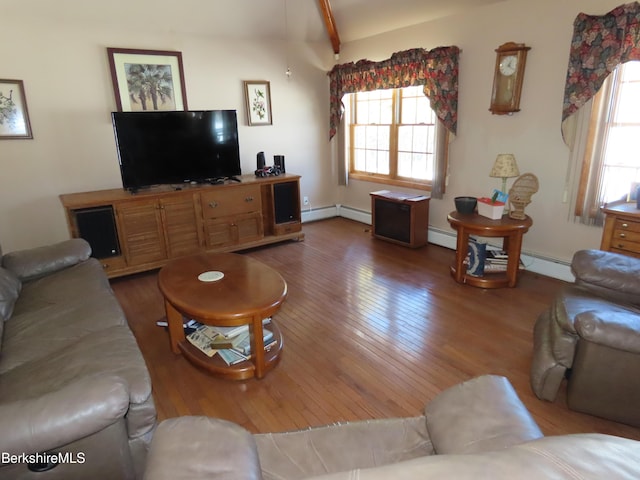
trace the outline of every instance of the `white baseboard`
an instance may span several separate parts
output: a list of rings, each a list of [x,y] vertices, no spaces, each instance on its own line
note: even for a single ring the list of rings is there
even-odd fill
[[[521,258],[527,270],[561,280],[573,283],[575,278],[571,272],[569,263],[524,252],[523,251]],[[338,204],[334,206],[304,211],[302,213],[302,222],[314,221],[339,216],[366,224],[371,225],[372,222],[371,213]],[[430,227],[428,234],[428,242],[436,245],[455,250],[456,246],[456,236],[454,232],[448,232],[435,228]]]

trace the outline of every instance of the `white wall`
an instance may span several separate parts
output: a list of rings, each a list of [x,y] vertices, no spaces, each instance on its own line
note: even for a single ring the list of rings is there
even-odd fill
[[[533,218],[534,225],[524,238],[523,251],[567,262],[576,250],[583,248],[599,248],[602,229],[573,223],[569,219],[569,205],[563,199],[569,152],[562,140],[560,126],[564,86],[574,19],[579,11],[600,16],[623,2],[616,0],[536,0],[511,0],[472,10],[465,14],[407,28],[365,40],[350,43],[343,46],[340,62],[356,61],[362,58],[373,60],[387,59],[393,52],[416,47],[430,49],[439,46],[456,45],[461,48],[459,87],[458,134],[450,149],[450,176],[447,192],[442,200],[431,200],[430,223],[433,227],[452,232],[446,220],[447,213],[454,209],[453,197],[461,195],[483,196],[502,185],[500,179],[490,178],[488,174],[498,153],[514,153],[521,173],[532,172],[539,178],[540,188],[525,211]],[[522,111],[510,116],[496,116],[488,111],[492,86],[496,48],[509,40],[532,47],[528,54],[520,107]],[[366,182],[354,182],[340,190],[340,203],[370,212],[369,192],[386,188],[382,185]]]
[[[293,76],[287,80],[285,46],[283,42],[239,42],[217,38],[188,36],[171,33],[151,35],[105,28],[98,25],[54,25],[4,16],[0,20],[0,56],[3,60],[1,78],[20,79],[24,82],[34,140],[0,140],[0,242],[5,252],[44,244],[68,238],[68,231],[58,194],[122,187],[110,117],[115,105],[106,51],[107,47],[133,48],[182,51],[188,106],[192,109],[238,109],[242,172],[250,175],[255,169],[256,152],[264,151],[270,164],[274,154],[285,154],[288,172],[302,175],[301,190],[317,205],[334,205],[337,191],[334,169],[329,159],[328,128],[328,85],[326,71],[332,60],[330,45],[291,44],[288,53]],[[273,126],[247,127],[242,86],[242,79],[271,81]]]
[[[302,175],[301,194],[310,197],[312,208],[340,204],[370,212],[369,192],[385,187],[379,184],[353,182],[347,187],[337,187],[335,144],[328,142],[328,81],[326,73],[335,64],[328,40],[320,45],[297,43],[288,48],[293,77],[287,81],[285,46],[277,42],[239,42],[220,38],[189,36],[172,32],[150,35],[98,25],[51,25],[4,16],[0,18],[0,58],[4,59],[1,77],[24,80],[34,140],[0,140],[0,243],[6,251],[34,246],[69,237],[58,195],[62,193],[121,187],[114,141],[109,116],[115,105],[105,47],[177,50],[183,54],[189,108],[196,109],[233,108],[239,110],[242,166],[244,174],[254,171],[256,153],[263,149],[270,160],[273,154],[285,154],[288,171]],[[573,21],[578,13],[603,14],[620,4],[620,0],[537,0],[509,0],[451,17],[347,44],[343,44],[339,63],[365,58],[382,61],[396,51],[417,47],[429,49],[446,44],[461,47],[458,135],[450,149],[451,175],[444,200],[431,200],[430,224],[436,229],[452,233],[445,216],[453,207],[453,198],[458,195],[483,196],[500,185],[500,180],[487,177],[497,153],[514,152],[521,171],[537,174],[541,188],[527,209],[535,224],[524,239],[523,251],[567,262],[576,249],[599,247],[601,229],[569,222],[569,204],[562,201],[569,153],[560,135],[561,107]],[[488,111],[496,48],[509,40],[530,45],[521,103],[522,111],[511,116],[494,116]],[[262,79],[271,81],[274,126],[246,127],[241,80]]]

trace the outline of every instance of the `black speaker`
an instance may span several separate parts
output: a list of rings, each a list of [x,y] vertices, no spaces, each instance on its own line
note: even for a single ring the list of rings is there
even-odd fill
[[[274,166],[279,168],[282,174],[286,172],[285,167],[285,156],[283,155],[274,155]]]
[[[282,183],[277,183],[273,185],[274,197],[275,223],[278,224],[299,220],[299,213],[298,202],[299,202],[297,185],[296,182],[286,182]]]
[[[264,168],[266,164],[264,152],[260,152],[257,154],[257,158],[256,169],[258,170]]]
[[[106,258],[120,255],[120,249],[114,215],[112,206],[98,207],[74,210],[74,214],[79,236],[87,241],[90,245],[92,249],[92,256],[96,258]]]

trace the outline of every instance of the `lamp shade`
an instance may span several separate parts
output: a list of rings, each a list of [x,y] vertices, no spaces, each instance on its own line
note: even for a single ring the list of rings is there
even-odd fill
[[[492,169],[489,176],[491,177],[506,178],[516,177],[520,175],[520,173],[516,161],[514,154],[498,154]]]

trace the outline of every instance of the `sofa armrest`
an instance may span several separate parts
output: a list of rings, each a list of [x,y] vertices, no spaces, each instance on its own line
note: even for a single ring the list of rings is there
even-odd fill
[[[439,454],[456,454],[477,453],[501,449],[543,437],[542,433],[525,406],[521,402],[512,386],[504,376],[484,375],[447,389],[428,404],[425,409],[427,428],[435,451]]]
[[[129,394],[128,387],[124,380],[116,376],[97,376],[83,378],[58,390],[33,398],[0,404],[0,429],[3,433],[0,437],[0,452],[15,454],[43,452],[58,447],[100,431],[124,417],[129,406]]]
[[[208,417],[186,416],[165,420],[159,425],[155,432],[147,459],[147,465],[144,476],[144,480],[258,480],[262,479],[261,470],[256,445],[252,435],[246,429],[227,421]]]
[[[31,249],[17,251],[6,254],[2,257],[2,266],[10,270],[15,274],[23,281],[27,281],[35,279],[87,260],[91,254],[91,248],[88,242],[79,238],[69,240]]]
[[[640,296],[640,259],[612,252],[597,250],[580,250],[574,254],[571,264],[571,270],[576,279],[576,283],[598,295],[613,300],[638,305]]]
[[[606,312],[590,311],[584,312],[576,316],[575,323],[575,327],[580,339],[586,340],[597,344],[615,349],[633,353],[640,354],[640,313],[632,311],[626,311],[613,305],[611,310]]]

